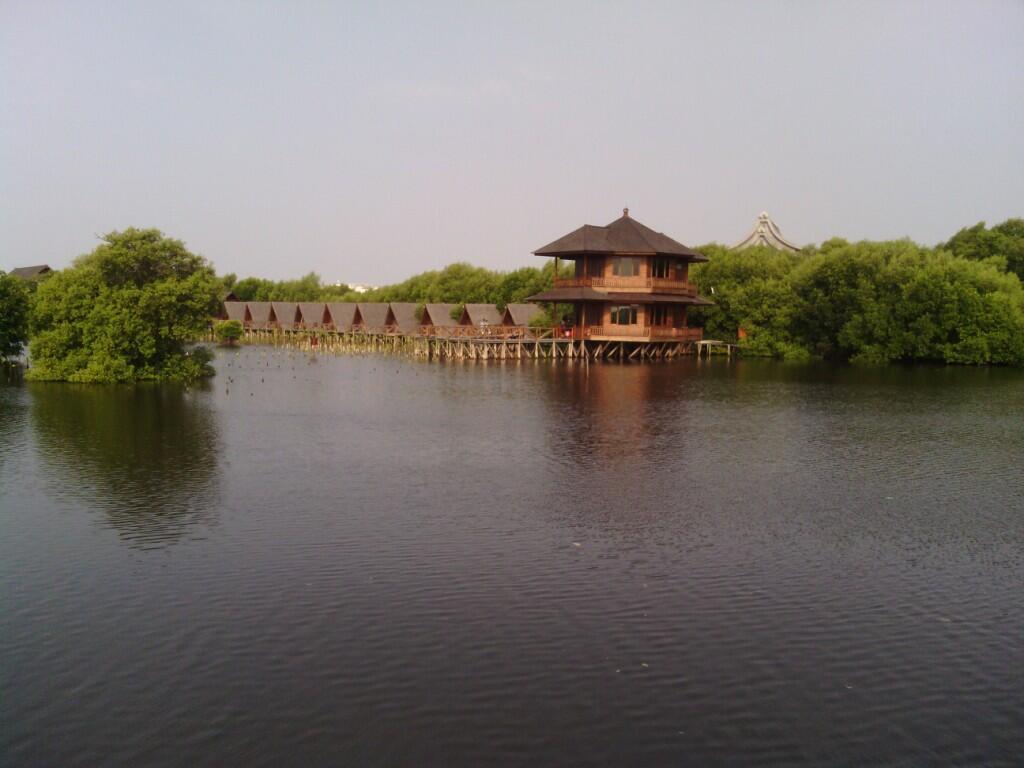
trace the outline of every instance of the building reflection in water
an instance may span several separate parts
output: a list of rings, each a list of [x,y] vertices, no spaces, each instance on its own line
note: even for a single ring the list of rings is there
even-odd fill
[[[210,526],[215,520],[218,503],[218,432],[215,414],[207,407],[205,392],[173,385],[110,386],[31,384],[31,417],[35,427],[40,458],[47,466],[52,494],[100,512],[126,543],[142,548],[160,548],[174,542],[200,526]]]

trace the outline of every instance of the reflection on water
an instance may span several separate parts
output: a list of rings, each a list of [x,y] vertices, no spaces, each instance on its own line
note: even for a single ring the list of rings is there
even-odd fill
[[[216,417],[200,400],[203,392],[178,386],[141,385],[134,387],[57,384],[32,384],[31,388],[31,420],[51,493],[58,497],[70,496],[102,512],[126,543],[141,547],[159,547],[175,541],[199,525],[208,526],[214,522],[217,500],[218,472],[218,435]]]
[[[815,765],[1017,764],[1024,749],[1024,370],[795,366],[740,360],[634,365],[519,362],[430,364],[402,357],[314,357],[291,350],[249,347],[218,353],[215,386],[203,389],[0,385],[0,754],[14,765]]]

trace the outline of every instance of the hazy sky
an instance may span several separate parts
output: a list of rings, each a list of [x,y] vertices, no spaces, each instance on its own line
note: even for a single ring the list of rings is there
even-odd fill
[[[541,262],[529,252],[583,223],[608,224],[628,205],[635,218],[688,244],[742,240],[764,208],[796,242],[905,236],[932,244],[964,225],[1024,215],[1024,2],[694,2],[383,3],[301,2],[0,2],[0,268],[43,262],[59,267],[96,246],[96,234],[131,226],[156,226],[212,260],[219,271],[281,278],[315,270],[326,279],[383,283],[460,259],[502,270]]]

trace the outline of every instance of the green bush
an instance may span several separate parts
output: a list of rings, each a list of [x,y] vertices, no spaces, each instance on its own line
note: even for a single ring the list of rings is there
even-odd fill
[[[102,245],[39,285],[32,307],[30,352],[33,366],[28,375],[32,379],[86,382],[127,382],[152,379],[189,380],[212,374],[206,350],[187,351],[187,345],[207,330],[209,319],[217,309],[220,284],[205,260],[187,251],[180,241],[164,237],[159,231],[130,229],[105,235]]]
[[[215,335],[220,342],[230,346],[243,336],[243,326],[241,322],[237,320],[227,320],[218,323],[215,327]]]

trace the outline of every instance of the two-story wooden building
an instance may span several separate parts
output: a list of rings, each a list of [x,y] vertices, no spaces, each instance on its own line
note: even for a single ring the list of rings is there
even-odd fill
[[[701,340],[702,329],[688,327],[686,314],[688,306],[712,304],[699,296],[688,278],[690,263],[707,261],[707,257],[631,218],[625,208],[622,217],[605,226],[585,225],[534,252],[538,256],[555,258],[555,276],[553,288],[530,297],[529,301],[573,305],[571,336],[584,340],[646,342],[695,342]],[[575,274],[572,278],[559,277],[559,263],[562,259],[575,261]]]

